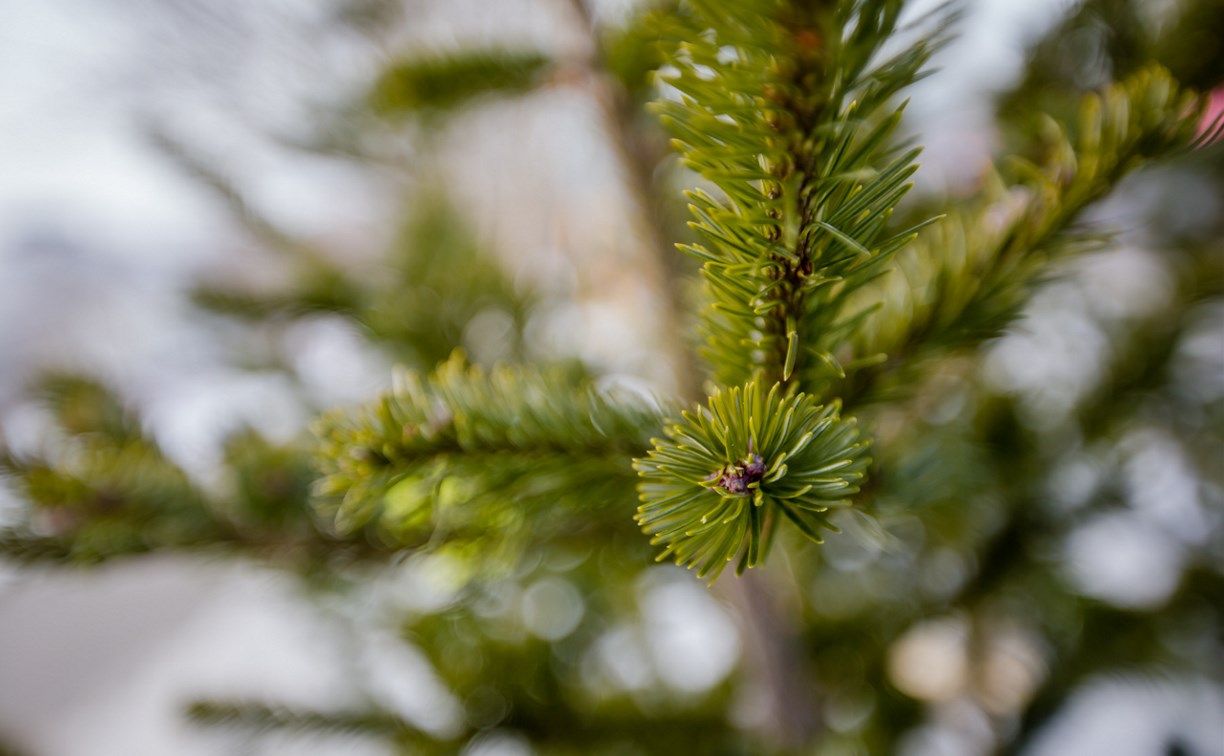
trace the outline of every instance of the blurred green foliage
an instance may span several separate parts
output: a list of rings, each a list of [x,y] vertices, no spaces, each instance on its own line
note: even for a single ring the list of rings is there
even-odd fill
[[[486,553],[537,548],[555,535],[582,534],[601,526],[615,528],[617,503],[631,496],[634,479],[628,458],[644,446],[659,421],[657,411],[638,400],[618,400],[596,390],[580,365],[562,365],[552,369],[499,367],[487,373],[456,353],[427,378],[405,372],[392,390],[359,414],[341,410],[322,417],[316,430],[323,443],[316,455],[322,476],[316,487],[322,509],[333,517],[341,533],[370,527],[390,545],[438,543],[451,539],[481,538]]]
[[[252,291],[221,282],[202,284],[192,295],[197,303],[208,310],[257,322],[278,318],[296,319],[315,313],[333,313],[346,318],[368,335],[370,342],[399,362],[416,367],[432,366],[445,359],[455,347],[464,344],[465,331],[479,315],[491,315],[507,323],[503,333],[497,334],[503,359],[518,360],[524,356],[523,329],[534,298],[511,281],[480,249],[462,217],[439,196],[429,196],[406,212],[404,226],[376,266],[365,270],[353,270],[319,250],[307,249],[292,256],[286,283],[271,291]]]
[[[510,95],[530,90],[540,83],[550,64],[548,58],[537,52],[501,50],[484,50],[429,57],[395,63],[383,72],[370,95],[370,104],[375,112],[386,115],[415,115],[435,113],[442,114],[455,109],[479,97],[497,94]]]

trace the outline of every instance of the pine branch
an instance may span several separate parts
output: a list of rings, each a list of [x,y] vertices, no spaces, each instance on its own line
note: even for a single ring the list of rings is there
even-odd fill
[[[654,179],[668,152],[667,145],[654,122],[643,129],[641,105],[649,86],[651,69],[642,68],[644,63],[658,57],[658,45],[652,34],[667,15],[662,7],[636,13],[629,26],[611,35],[601,35],[585,0],[568,0],[567,4],[587,39],[588,53],[570,64],[577,70],[573,78],[582,83],[584,91],[598,103],[605,132],[624,179],[635,228],[642,239],[633,264],[638,278],[654,288],[659,312],[655,339],[674,370],[679,396],[687,398],[699,396],[701,380],[691,339],[685,337],[685,319],[680,312],[688,270],[672,250],[667,230],[670,219],[665,209],[669,206]]]
[[[294,733],[315,735],[323,733],[374,736],[429,752],[433,747],[441,751],[443,744],[393,714],[377,710],[330,712],[296,709],[253,702],[200,701],[191,705],[187,712],[189,718],[202,725],[252,729],[259,731],[286,731]]]
[[[709,305],[703,315],[708,357],[718,384],[732,386],[674,427],[637,466],[643,477],[638,522],[681,563],[713,577],[738,553],[740,571],[762,560],[777,516],[789,519],[805,534],[819,542],[826,510],[856,491],[867,461],[853,421],[838,418],[839,403],[816,404],[844,370],[833,350],[860,326],[862,314],[847,317],[846,304],[854,294],[883,272],[882,264],[913,239],[925,222],[899,231],[888,226],[893,210],[909,189],[918,151],[892,144],[904,108],[887,105],[898,92],[917,79],[955,15],[942,11],[926,19],[930,29],[881,61],[881,49],[898,34],[899,0],[844,2],[832,10],[772,0],[745,3],[705,0],[685,5],[672,33],[679,37],[669,61],[674,73],[664,80],[680,94],[658,107],[688,165],[719,189],[721,198],[699,189],[689,193],[701,244],[681,247],[701,260]]]
[[[1054,262],[1082,250],[1093,249],[1102,232],[1076,227],[1085,210],[1108,193],[1124,176],[1153,161],[1170,159],[1200,146],[1210,135],[1195,136],[1201,107],[1194,94],[1178,87],[1164,69],[1149,66],[1099,94],[1085,95],[1078,124],[1072,134],[1049,118],[1045,122],[1045,159],[1040,165],[1017,157],[1004,161],[1003,171],[990,175],[983,197],[951,212],[945,221],[929,228],[901,256],[891,273],[857,298],[855,307],[865,312],[874,308],[846,351],[869,367],[851,378],[843,390],[848,405],[856,405],[890,374],[896,374],[937,351],[972,346],[999,334],[1017,313]]]
[[[325,509],[343,534],[371,528],[382,538],[407,545],[496,533],[508,543],[515,531],[537,525],[545,512],[551,524],[535,536],[593,526],[630,492],[633,479],[627,456],[644,449],[660,418],[653,408],[597,392],[580,370],[499,367],[490,371],[468,365],[458,353],[427,377],[411,372],[401,374],[394,389],[358,413],[334,413],[322,419],[317,430],[322,441],[316,457],[323,476],[316,488]]]
[[[680,95],[658,107],[688,165],[714,184],[724,196],[720,199],[700,189],[689,193],[702,244],[683,247],[702,261],[710,305],[705,315],[706,351],[720,385],[738,385],[757,378],[767,384],[796,381],[799,388],[820,391],[841,368],[830,349],[852,325],[843,315],[846,298],[881,272],[880,264],[911,240],[917,227],[898,231],[887,227],[893,209],[908,190],[918,151],[898,149],[890,140],[904,108],[887,109],[890,98],[916,79],[952,19],[949,14],[933,20],[934,29],[888,60],[877,60],[881,48],[896,33],[901,2],[843,2],[835,12],[809,10],[796,4],[763,0],[753,3],[695,2],[670,62],[676,73],[665,79]]]
[[[0,552],[22,561],[66,558],[93,562],[117,553],[139,552],[160,546],[178,546],[219,538],[217,523],[204,498],[180,468],[164,456],[158,446],[142,432],[138,418],[101,384],[74,376],[53,375],[42,381],[44,400],[66,438],[43,458],[16,456],[0,449],[0,473],[11,479],[18,494],[33,504],[25,522],[15,523],[0,533]]]
[[[92,563],[123,555],[162,549],[231,549],[284,566],[310,568],[318,561],[350,562],[356,558],[385,557],[387,550],[360,539],[341,540],[318,526],[309,507],[309,485],[313,474],[306,455],[299,447],[272,444],[250,430],[235,433],[224,441],[225,460],[232,477],[226,490],[205,492],[145,433],[139,414],[123,406],[115,394],[96,381],[70,375],[50,375],[38,382],[46,405],[55,421],[54,442],[41,452],[16,455],[0,448],[0,471],[19,498],[29,503],[21,519],[0,530],[0,555],[15,562]]]
[[[495,94],[510,94],[528,91],[545,81],[551,61],[540,52],[528,50],[486,49],[475,51],[427,56],[399,62],[384,72],[370,94],[370,104],[376,112],[386,115],[447,113],[480,97]]]

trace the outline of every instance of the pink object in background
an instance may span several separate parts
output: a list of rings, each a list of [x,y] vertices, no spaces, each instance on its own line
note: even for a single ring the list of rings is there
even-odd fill
[[[1224,86],[1219,86],[1207,94],[1208,101],[1199,122],[1197,132],[1200,137],[1212,132],[1206,143],[1214,143],[1224,137],[1224,122]]]

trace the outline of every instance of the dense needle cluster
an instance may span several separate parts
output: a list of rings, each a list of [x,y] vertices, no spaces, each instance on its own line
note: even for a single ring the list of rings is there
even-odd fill
[[[788,519],[813,540],[821,540],[821,531],[832,528],[826,516],[831,508],[847,505],[847,497],[856,492],[869,460],[855,420],[840,417],[838,404],[819,405],[812,397],[799,393],[787,395],[778,383],[766,392],[754,382],[714,394],[708,404],[683,413],[682,421],[666,429],[667,438],[654,440],[654,449],[634,464],[643,478],[637,522],[665,548],[659,559],[674,556],[678,563],[714,577],[739,554],[738,571],[760,563],[778,518]]]

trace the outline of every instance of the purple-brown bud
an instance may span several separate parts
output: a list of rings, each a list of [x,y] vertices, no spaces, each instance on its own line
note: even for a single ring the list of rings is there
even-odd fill
[[[744,475],[748,478],[749,482],[757,482],[762,479],[766,471],[766,467],[763,458],[759,455],[755,454],[751,454],[746,465],[743,466]]]
[[[715,485],[730,493],[739,495],[748,494],[750,484],[759,482],[763,478],[766,471],[766,466],[763,457],[752,452],[740,465],[726,468],[722,471],[711,474],[707,480],[716,481]]]

